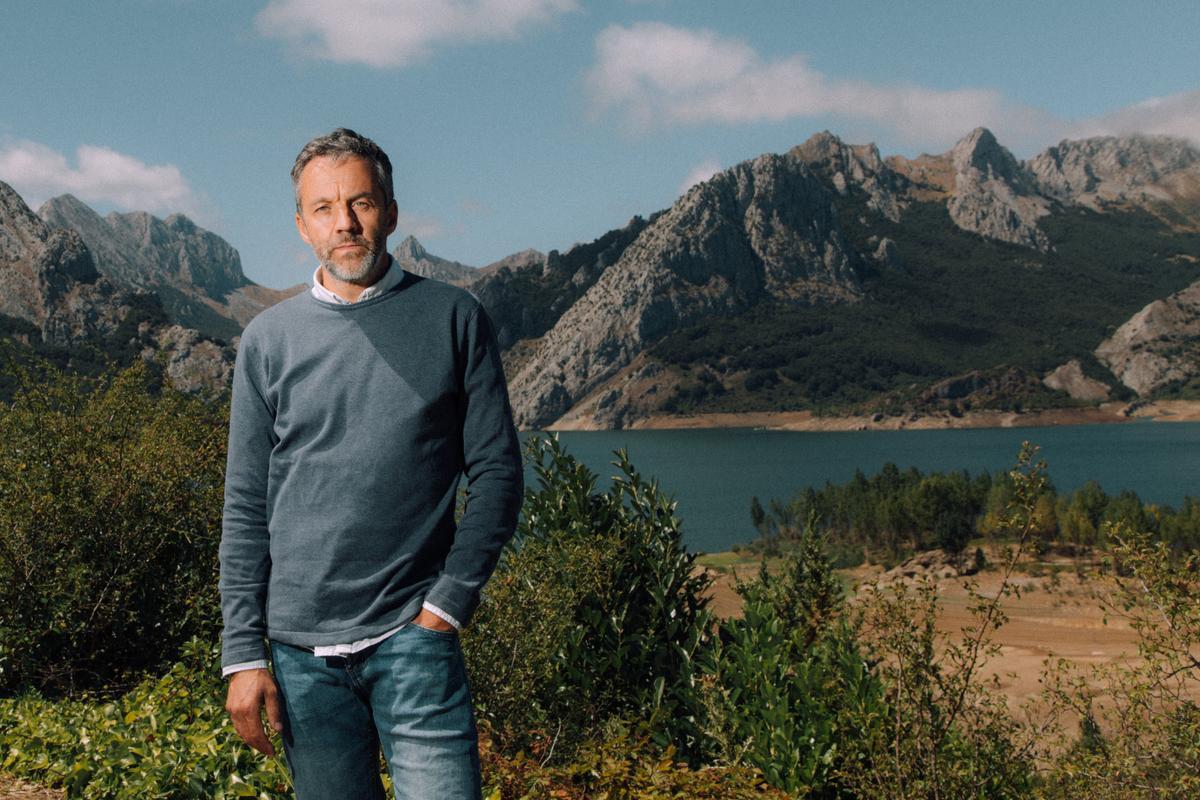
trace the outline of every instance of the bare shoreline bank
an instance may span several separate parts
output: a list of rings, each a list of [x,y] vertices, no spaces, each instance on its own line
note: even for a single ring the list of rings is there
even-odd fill
[[[774,412],[715,413],[686,416],[659,415],[636,421],[628,427],[632,430],[747,428],[788,431],[830,431],[915,430],[1031,427],[1094,424],[1115,424],[1149,420],[1159,422],[1200,422],[1200,400],[1167,400],[1133,405],[1120,402],[1112,402],[1085,408],[1062,408],[1023,412],[980,410],[965,412],[958,416],[943,412],[925,415],[913,414],[900,417],[872,416],[819,416],[810,411]],[[603,429],[591,419],[560,421],[546,428],[550,431],[591,431]]]

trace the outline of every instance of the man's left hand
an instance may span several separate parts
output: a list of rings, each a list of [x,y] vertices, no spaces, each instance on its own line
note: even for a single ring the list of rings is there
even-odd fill
[[[422,608],[418,615],[411,621],[418,626],[444,632],[456,632],[456,628],[448,622],[426,609]]]

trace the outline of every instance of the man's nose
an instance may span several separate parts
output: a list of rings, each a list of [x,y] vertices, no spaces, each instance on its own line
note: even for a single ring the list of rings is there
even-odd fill
[[[337,212],[336,226],[338,231],[355,231],[359,229],[360,225],[356,215],[351,207],[347,205],[345,206],[339,206]]]

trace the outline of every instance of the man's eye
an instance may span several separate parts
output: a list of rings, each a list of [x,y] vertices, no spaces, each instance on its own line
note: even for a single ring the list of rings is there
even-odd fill
[[[369,201],[365,200],[360,200],[353,203],[356,208],[364,209],[369,208],[373,205]]]
[[[325,213],[329,211],[329,206],[324,205],[314,208],[313,211],[315,213]]]

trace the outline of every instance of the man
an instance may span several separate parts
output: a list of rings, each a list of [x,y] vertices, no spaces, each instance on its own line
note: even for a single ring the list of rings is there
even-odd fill
[[[265,754],[275,753],[261,721],[262,710],[281,737],[299,800],[384,797],[378,773],[381,744],[398,798],[469,798],[481,795],[476,728],[456,629],[467,623],[516,521],[523,489],[520,454],[496,341],[483,307],[466,291],[404,272],[387,253],[386,240],[398,224],[389,159],[374,142],[345,128],[307,143],[293,165],[297,230],[318,257],[313,288],[260,313],[243,332],[234,373],[219,583],[224,621],[222,666],[230,678],[227,707],[239,736]],[[462,473],[467,477],[467,500],[461,520],[455,524],[456,493]]]

